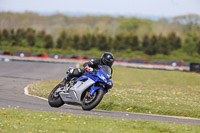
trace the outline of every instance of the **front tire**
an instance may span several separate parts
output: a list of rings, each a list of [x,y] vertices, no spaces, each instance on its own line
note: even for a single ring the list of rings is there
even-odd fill
[[[64,103],[60,97],[60,96],[57,91],[59,90],[57,89],[61,89],[62,86],[60,84],[56,86],[51,92],[48,98],[48,102],[51,107],[56,107],[57,108],[63,105]]]
[[[94,108],[99,104],[102,99],[104,95],[104,91],[102,89],[98,89],[98,91],[97,89],[91,97],[90,95],[90,91],[88,90],[85,95],[82,102],[82,109],[88,111],[92,110]]]

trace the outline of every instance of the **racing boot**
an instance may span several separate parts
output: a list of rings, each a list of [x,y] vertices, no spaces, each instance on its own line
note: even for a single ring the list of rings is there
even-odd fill
[[[66,87],[67,82],[69,82],[65,77],[59,84],[59,85],[64,87],[65,85]]]
[[[68,84],[72,78],[71,79],[70,74],[67,74],[66,78],[63,79],[60,83],[60,85],[65,86],[66,86],[67,82]]]

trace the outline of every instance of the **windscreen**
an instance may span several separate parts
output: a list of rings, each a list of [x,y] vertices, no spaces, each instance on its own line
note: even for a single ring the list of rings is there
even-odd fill
[[[109,66],[105,65],[100,65],[100,66],[104,72],[110,75],[111,75],[111,68]]]

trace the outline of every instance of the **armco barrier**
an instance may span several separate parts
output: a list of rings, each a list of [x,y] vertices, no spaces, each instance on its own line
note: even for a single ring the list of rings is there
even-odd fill
[[[75,60],[71,59],[73,60],[67,59],[69,60],[63,59],[58,59],[50,58],[34,57],[27,57],[11,56],[0,56],[0,58],[3,62],[5,60],[14,61],[18,61],[33,62],[37,62],[52,63],[57,63],[68,64],[72,64],[83,63],[84,61],[79,60]]]
[[[190,70],[191,72],[195,72],[200,73],[200,63],[190,63]]]
[[[82,64],[87,61],[89,60],[77,59],[79,60],[73,59],[59,59],[49,58],[33,57],[26,57],[10,56],[1,56],[0,54],[0,61],[18,61],[35,62],[39,62],[54,63],[71,64]],[[167,70],[171,70],[186,71],[190,71],[190,68],[187,66],[177,66],[161,65],[144,64],[131,63],[115,62],[114,65],[116,66],[129,67],[145,69],[150,69]]]
[[[189,71],[190,70],[189,67],[180,66],[182,67],[178,66],[174,66],[164,65],[158,65],[144,64],[137,64],[131,63],[121,64],[117,64],[117,63],[114,65],[126,67],[130,67],[144,69],[153,69],[162,70],[166,70],[181,71]]]

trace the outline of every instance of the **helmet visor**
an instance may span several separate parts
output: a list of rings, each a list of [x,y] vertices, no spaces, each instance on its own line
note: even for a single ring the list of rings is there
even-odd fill
[[[113,64],[114,60],[112,59],[105,59],[104,57],[103,61],[104,65],[107,65],[111,67]]]

